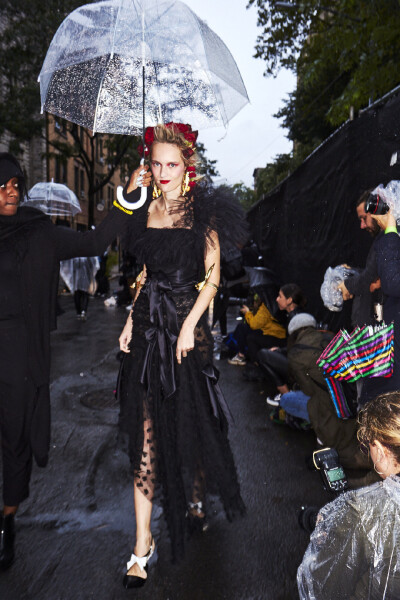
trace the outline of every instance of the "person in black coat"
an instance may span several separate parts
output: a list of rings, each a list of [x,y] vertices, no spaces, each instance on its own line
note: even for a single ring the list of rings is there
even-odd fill
[[[379,239],[383,234],[380,226],[373,218],[371,214],[365,212],[366,203],[372,190],[371,189],[364,191],[359,199],[357,205],[357,214],[360,224],[360,228],[368,233],[373,239],[366,261],[365,268],[359,273],[343,281],[339,286],[345,301],[353,298],[352,315],[352,323],[353,327],[367,325],[375,324],[373,304],[379,300],[379,291],[372,292],[371,285],[377,290],[379,289],[378,278],[376,254],[376,245]]]
[[[56,327],[55,316],[59,261],[77,256],[96,256],[102,253],[115,237],[122,232],[131,217],[126,215],[132,211],[113,209],[96,229],[82,234],[67,228],[55,227],[48,216],[36,209],[18,204],[24,196],[25,184],[23,172],[17,160],[10,153],[0,153],[0,427],[3,462],[3,492],[4,508],[0,520],[0,569],[8,568],[14,560],[14,517],[20,503],[27,498],[33,458],[40,467],[45,467],[48,460],[50,437],[50,411],[49,388],[50,360],[50,331]]]
[[[400,389],[400,239],[397,231],[396,220],[390,212],[384,215],[373,216],[385,233],[376,240],[375,247],[378,273],[381,283],[382,291],[384,295],[383,318],[386,324],[394,322],[394,369],[391,377],[378,377],[365,379],[360,402],[362,406],[382,393],[392,392]]]

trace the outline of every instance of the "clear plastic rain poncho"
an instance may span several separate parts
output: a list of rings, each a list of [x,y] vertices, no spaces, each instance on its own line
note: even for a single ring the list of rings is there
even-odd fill
[[[31,206],[40,210],[50,216],[74,216],[81,211],[80,205],[78,199],[72,190],[69,189],[66,185],[52,182],[41,182],[34,185],[28,192],[28,197],[24,202],[24,206]]]
[[[349,277],[355,275],[358,271],[343,266],[342,264],[334,268],[328,267],[324,277],[324,280],[320,292],[324,304],[330,311],[337,312],[341,311],[343,306],[343,298],[342,293],[338,288],[340,283]]]
[[[94,294],[96,287],[96,283],[95,276],[100,267],[99,261],[97,257],[78,257],[60,262],[60,274],[71,292],[73,293],[77,290],[82,290]]]
[[[400,600],[400,478],[395,476],[368,487],[345,493],[321,509],[316,527],[311,536],[310,542],[298,571],[297,578],[300,600]]]
[[[171,0],[106,0],[79,7],[65,19],[55,34],[48,51],[39,77],[42,109],[97,132],[121,134],[141,134],[143,119],[142,101],[145,96],[146,126],[173,121],[191,124],[194,129],[225,125],[248,101],[247,92],[235,61],[222,40],[183,2]],[[143,66],[145,70],[145,83],[143,91]]]

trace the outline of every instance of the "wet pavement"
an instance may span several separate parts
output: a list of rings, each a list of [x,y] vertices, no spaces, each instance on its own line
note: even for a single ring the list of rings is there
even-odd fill
[[[126,591],[122,586],[122,576],[134,542],[133,486],[128,459],[118,439],[118,408],[113,395],[118,367],[117,340],[127,315],[123,308],[106,308],[100,299],[91,300],[86,323],[76,320],[71,296],[63,296],[60,303],[66,312],[59,319],[57,332],[52,334],[52,443],[49,465],[45,470],[34,467],[29,498],[21,507],[17,519],[16,561],[9,571],[0,574],[0,600],[123,600],[127,598],[151,600],[296,600],[297,596],[295,580],[296,571],[308,542],[307,534],[297,525],[298,508],[303,504],[322,504],[329,500],[316,473],[306,470],[305,459],[315,447],[314,434],[292,430],[269,421],[265,401],[268,390],[265,382],[250,383],[243,380],[241,367],[228,365],[224,359],[216,363],[221,372],[221,384],[235,418],[236,426],[231,429],[230,436],[248,515],[233,524],[227,522],[218,503],[211,502],[208,531],[189,540],[185,559],[177,565],[170,564],[169,544],[161,509],[155,505],[152,528],[158,549],[149,566],[149,580],[141,590]]]

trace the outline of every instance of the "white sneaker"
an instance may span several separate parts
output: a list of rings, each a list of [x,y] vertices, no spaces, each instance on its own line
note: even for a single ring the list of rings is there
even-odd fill
[[[82,311],[80,317],[82,321],[86,321],[87,317],[86,316],[86,312],[84,311]]]
[[[280,401],[282,394],[278,393],[280,394],[275,395],[273,398],[269,397],[266,398],[266,402],[268,405],[275,406],[275,407],[280,405]]]
[[[239,356],[239,354],[236,354],[235,356],[227,361],[230,364],[240,366],[244,366],[246,365],[246,361],[244,357]]]

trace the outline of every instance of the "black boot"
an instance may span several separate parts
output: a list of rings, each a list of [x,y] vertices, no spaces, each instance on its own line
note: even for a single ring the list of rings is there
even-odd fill
[[[15,515],[11,514],[6,516],[0,515],[0,570],[5,570],[9,568],[14,560],[14,541],[15,537],[14,516]]]

